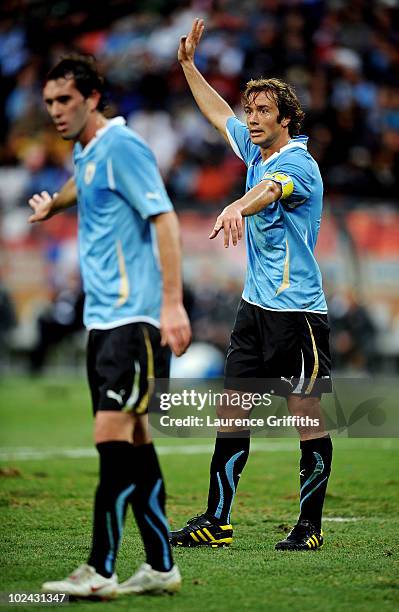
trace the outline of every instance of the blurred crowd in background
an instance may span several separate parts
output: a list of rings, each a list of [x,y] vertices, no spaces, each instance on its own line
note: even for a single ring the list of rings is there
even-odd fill
[[[36,282],[46,282],[49,306],[38,314],[38,330],[30,343],[31,369],[41,369],[44,360],[39,345],[44,319],[73,284],[76,290],[76,259],[70,250],[74,248],[75,212],[68,212],[69,219],[51,230],[27,226],[27,200],[32,193],[46,190],[53,194],[71,174],[71,145],[61,140],[52,127],[42,105],[41,88],[47,71],[61,56],[76,50],[95,55],[108,83],[110,116],[120,114],[152,146],[171,198],[179,212],[200,211],[211,216],[244,192],[246,168],[197,111],[176,58],[178,39],[189,31],[194,17],[206,18],[206,31],[197,53],[197,65],[211,83],[241,117],[240,93],[249,78],[277,76],[293,84],[307,114],[302,131],[310,137],[309,149],[320,165],[325,187],[326,209],[333,217],[339,215],[338,225],[345,234],[345,214],[358,208],[399,212],[397,197],[399,190],[399,2],[395,0],[302,0],[244,0],[142,1],[109,0],[104,7],[88,1],[7,0],[0,8],[0,180],[1,250],[40,247],[47,270]],[[330,315],[333,325],[333,349],[337,366],[371,371],[379,366],[379,320],[355,291],[331,285]],[[194,326],[195,339],[225,349],[243,279],[232,276],[220,288],[196,276],[203,273],[193,264],[187,278],[187,293]],[[391,295],[390,315],[385,315],[384,332],[399,330],[399,290]],[[15,271],[9,272],[10,260],[3,254],[0,272],[5,287],[15,288]],[[392,351],[396,370],[399,363],[399,343]],[[22,257],[19,274],[26,268]],[[349,249],[348,257],[357,256]]]

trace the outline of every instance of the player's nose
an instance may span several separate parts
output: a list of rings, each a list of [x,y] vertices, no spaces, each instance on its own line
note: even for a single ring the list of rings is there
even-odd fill
[[[56,103],[53,103],[50,109],[50,116],[54,119],[58,119],[60,118],[62,114],[62,110],[60,106]]]

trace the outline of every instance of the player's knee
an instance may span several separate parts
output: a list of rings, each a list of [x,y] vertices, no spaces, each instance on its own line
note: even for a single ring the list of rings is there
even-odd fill
[[[291,414],[300,417],[312,416],[312,415],[321,413],[320,397],[307,397],[297,396],[291,395],[288,399],[288,407]]]
[[[227,403],[221,403],[216,408],[216,416],[220,423],[218,427],[218,431],[225,432],[231,432],[244,430],[249,428],[243,424],[243,419],[248,418],[251,413],[238,406],[233,406]]]
[[[221,403],[216,406],[216,414],[217,418],[221,419],[232,418],[235,416],[236,408],[231,406],[231,405],[225,403]]]
[[[135,421],[133,437],[133,442],[135,446],[141,446],[139,445],[149,444],[152,440],[149,430],[148,421],[148,414],[137,417],[136,415]]]
[[[319,437],[325,434],[325,425],[319,397],[312,397],[290,396],[288,399],[288,407],[291,415],[297,417],[296,428],[299,434],[301,440],[306,440]]]
[[[95,444],[111,441],[124,441],[133,442],[134,422],[132,415],[127,413],[108,411],[98,411],[95,418],[94,435]]]

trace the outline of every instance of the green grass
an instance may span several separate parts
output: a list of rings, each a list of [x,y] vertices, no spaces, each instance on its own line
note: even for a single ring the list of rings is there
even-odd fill
[[[357,522],[325,522],[326,544],[322,550],[308,553],[279,553],[274,551],[274,544],[296,520],[297,506],[298,456],[296,440],[283,440],[289,450],[253,451],[241,482],[233,515],[235,539],[232,548],[219,550],[196,549],[178,550],[175,556],[184,576],[184,588],[176,597],[121,598],[111,603],[82,602],[73,604],[74,611],[133,609],[176,612],[256,610],[310,610],[325,611],[393,609],[399,600],[398,507],[399,463],[398,440],[359,440],[337,439],[335,443],[334,467],[325,508],[325,517],[361,517]],[[38,591],[42,580],[60,578],[86,559],[90,544],[92,499],[96,482],[97,462],[95,458],[68,458],[57,456],[57,449],[91,447],[91,420],[88,393],[84,381],[32,381],[14,380],[0,382],[0,444],[3,450],[1,466],[1,559],[0,591]],[[168,511],[171,524],[176,527],[203,508],[206,495],[210,455],[206,452],[192,455],[171,454],[161,457],[169,494]],[[125,580],[144,559],[138,532],[129,512],[126,531],[117,566],[118,575]],[[22,448],[39,451],[52,450],[44,459],[6,459]],[[162,440],[161,445],[187,445],[188,441]],[[196,440],[195,444],[210,444],[209,440]],[[281,439],[269,444],[281,444]]]

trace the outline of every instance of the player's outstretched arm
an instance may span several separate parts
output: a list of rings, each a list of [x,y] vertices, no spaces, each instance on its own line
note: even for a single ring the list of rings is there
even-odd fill
[[[33,223],[47,220],[59,212],[76,204],[77,194],[74,179],[71,177],[62,187],[59,193],[55,193],[52,197],[48,192],[44,191],[39,194],[35,194],[30,198],[28,202],[34,213],[28,219],[29,223]]]
[[[161,342],[163,346],[168,344],[175,355],[180,356],[185,352],[191,341],[191,329],[189,320],[183,304],[183,295],[181,271],[181,253],[179,227],[178,220],[175,212],[171,211],[152,218],[156,229],[163,285],[163,290],[161,314]]]
[[[216,127],[227,140],[226,126],[226,122],[229,117],[234,116],[234,112],[231,108],[224,100],[208,83],[196,67],[194,63],[195,50],[198,45],[204,30],[204,21],[201,19],[195,19],[189,34],[181,38],[178,53],[178,59],[182,67],[184,74],[195,100],[204,116]]]
[[[214,239],[223,228],[224,232],[224,246],[228,249],[230,241],[230,235],[234,246],[241,240],[243,232],[243,223],[242,218],[246,216],[251,216],[259,212],[275,201],[281,198],[282,194],[282,189],[280,184],[270,180],[264,180],[246,193],[243,197],[226,207],[218,217],[209,238]]]

